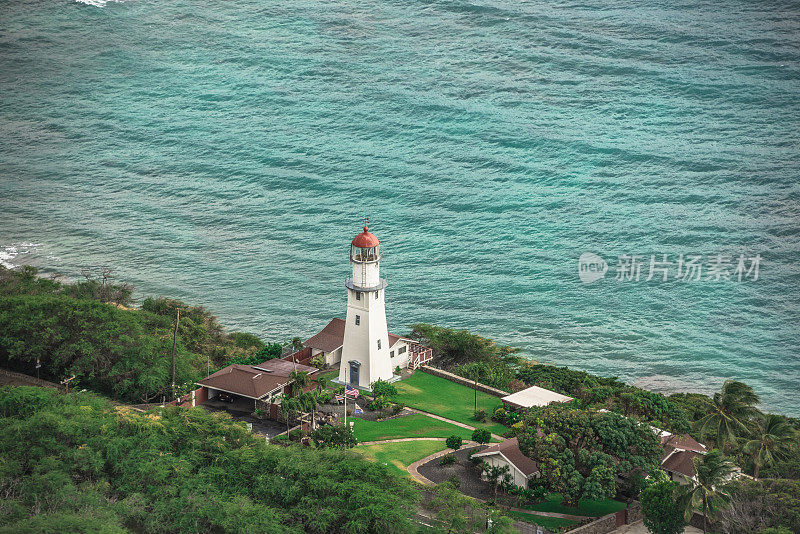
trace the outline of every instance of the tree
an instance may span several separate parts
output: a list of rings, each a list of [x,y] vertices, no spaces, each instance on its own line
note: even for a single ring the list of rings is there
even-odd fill
[[[301,407],[298,397],[288,397],[284,396],[281,400],[281,414],[285,417],[286,421],[287,429],[287,437],[290,430],[290,425],[291,415],[295,412],[299,411]]]
[[[3,496],[0,506],[0,533],[35,532],[138,532],[144,534],[180,532],[252,532],[281,534],[357,532],[367,534],[403,534],[416,531],[412,520],[420,494],[410,481],[390,475],[386,467],[343,450],[302,447],[275,447],[224,414],[209,412],[201,408],[164,407],[141,413],[87,393],[64,394],[44,388],[0,388],[0,486]]]
[[[517,435],[521,452],[539,463],[543,479],[552,491],[561,493],[567,504],[575,505],[581,499],[601,499],[616,495],[616,479],[623,474],[630,479],[641,479],[635,474],[649,472],[658,465],[661,455],[660,443],[653,431],[647,426],[613,412],[591,412],[559,404],[526,411],[522,432]]]
[[[354,435],[353,430],[342,425],[323,425],[312,433],[312,439],[318,448],[332,448],[345,449],[354,447],[358,442]]]
[[[740,436],[748,432],[748,423],[760,413],[755,407],[759,402],[759,398],[750,386],[738,381],[728,380],[723,383],[721,391],[714,394],[707,404],[708,413],[696,422],[696,427],[702,436],[712,431],[716,434],[717,446],[723,447],[733,443]]]
[[[769,414],[758,419],[750,439],[746,440],[743,450],[752,456],[754,465],[754,478],[758,479],[761,466],[775,466],[776,460],[785,458],[787,453],[797,438],[797,434],[784,417],[773,414]]]
[[[492,465],[485,461],[481,462],[481,471],[489,483],[492,488],[495,502],[496,502],[498,489],[509,485],[512,479],[510,473],[510,469],[509,465],[497,466]]]
[[[461,437],[456,435],[452,435],[446,439],[446,446],[452,450],[457,451],[462,445],[463,441]]]
[[[688,479],[690,484],[681,499],[683,508],[685,512],[685,520],[688,522],[695,511],[700,511],[703,516],[703,532],[707,532],[707,518],[727,502],[728,496],[721,487],[723,483],[727,481],[734,470],[733,466],[720,450],[715,449],[704,455],[694,459],[694,465],[697,476],[693,479]]]
[[[641,504],[644,524],[652,534],[681,534],[685,529],[684,512],[678,507],[677,502],[679,484],[671,481],[663,481],[651,485],[642,491],[639,498]]]
[[[482,428],[476,428],[472,433],[471,437],[473,442],[474,441],[478,443],[483,444],[488,443],[491,439],[491,433],[488,429]]]
[[[457,490],[451,482],[445,482],[435,486],[432,491],[432,498],[424,506],[433,512],[438,523],[442,524],[442,530],[449,534],[471,534],[475,532],[480,523],[473,518],[466,511],[474,506],[474,501]]]
[[[298,371],[292,371],[289,375],[289,379],[291,383],[291,389],[293,394],[296,394],[302,391],[305,387],[309,385],[310,381],[308,372]]]
[[[723,534],[757,533],[762,534],[768,528],[785,528],[790,532],[800,532],[800,480],[772,479],[751,480],[746,478],[738,478],[725,485],[725,489],[730,498],[725,506],[717,514],[717,529]]]

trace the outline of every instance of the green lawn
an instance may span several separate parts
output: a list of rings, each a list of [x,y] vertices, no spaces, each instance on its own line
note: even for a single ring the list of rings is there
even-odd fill
[[[429,437],[446,438],[452,435],[457,435],[465,440],[470,439],[472,431],[467,429],[420,414],[413,414],[380,422],[368,421],[355,418],[351,419],[354,423],[354,432],[356,437],[360,442],[412,437]]]
[[[400,476],[411,477],[405,468],[413,462],[446,448],[444,442],[430,441],[414,441],[407,442],[355,446],[352,450],[363,455],[366,459],[384,464],[393,472]]]
[[[398,391],[397,401],[418,409],[473,426],[487,428],[497,434],[502,434],[509,429],[503,425],[487,420],[487,423],[478,423],[473,419],[474,399],[474,390],[443,378],[437,377],[419,370],[408,378],[394,384]],[[489,417],[501,403],[500,398],[478,391],[478,409],[484,409]]]
[[[628,506],[622,502],[616,501],[612,499],[596,500],[583,500],[579,501],[577,508],[564,505],[562,496],[556,493],[552,493],[547,496],[545,501],[540,503],[524,506],[525,508],[538,511],[553,512],[576,515],[595,517],[599,517],[625,509]]]
[[[332,369],[334,370],[327,371],[319,374],[320,377],[324,377],[328,379],[328,380],[332,380],[338,378],[339,373],[339,369]],[[331,384],[334,385],[335,387],[335,384]]]
[[[509,510],[502,510],[503,513],[517,520],[540,525],[551,530],[558,530],[559,527],[568,527],[577,525],[576,521],[566,519],[542,516]]]

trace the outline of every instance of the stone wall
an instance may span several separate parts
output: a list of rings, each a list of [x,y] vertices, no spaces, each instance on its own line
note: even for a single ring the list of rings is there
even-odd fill
[[[617,527],[616,514],[609,514],[598,519],[569,531],[569,534],[607,534],[614,531]]]
[[[625,519],[626,524],[631,524],[642,520],[643,516],[641,506],[638,501],[631,502],[626,510],[626,514]]]
[[[421,371],[467,386],[471,388],[475,388],[475,383],[467,378],[439,369],[427,365],[423,365],[418,369]],[[508,395],[511,393],[480,383],[480,382],[476,385],[478,390],[491,395],[499,397],[503,397]]]
[[[13,385],[27,385],[51,388],[60,389],[59,385],[45,380],[39,379],[33,376],[0,368],[0,375],[4,376],[7,380],[3,381]]]

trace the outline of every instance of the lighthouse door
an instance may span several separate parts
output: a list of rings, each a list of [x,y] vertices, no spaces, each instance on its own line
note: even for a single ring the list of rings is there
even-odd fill
[[[354,361],[350,362],[350,384],[354,386],[359,386],[359,376],[360,366],[361,366],[360,362]]]

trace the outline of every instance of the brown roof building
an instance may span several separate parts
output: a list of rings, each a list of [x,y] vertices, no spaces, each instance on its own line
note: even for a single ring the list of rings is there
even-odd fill
[[[280,359],[272,359],[258,365],[250,365],[232,364],[199,381],[199,385],[215,390],[257,400],[261,399],[269,394],[280,390],[292,382],[289,378],[292,371],[312,373],[319,370],[316,368]]]
[[[694,459],[707,453],[707,447],[696,440],[687,434],[677,435],[664,433],[661,437],[661,443],[664,451],[661,462],[661,468],[665,470],[669,474],[671,479],[682,483],[686,483],[688,479],[693,479],[696,475],[694,465]]]

